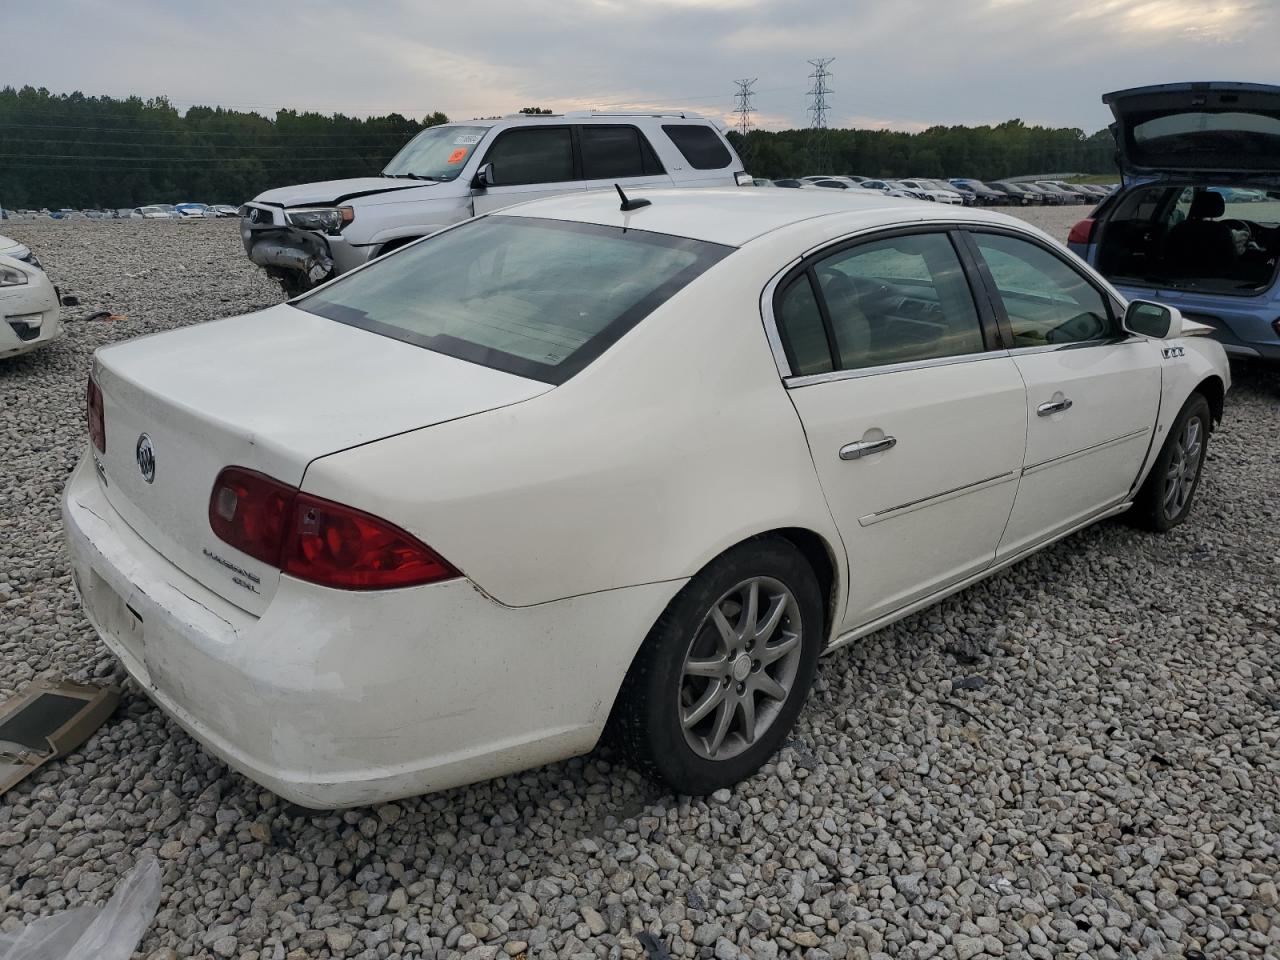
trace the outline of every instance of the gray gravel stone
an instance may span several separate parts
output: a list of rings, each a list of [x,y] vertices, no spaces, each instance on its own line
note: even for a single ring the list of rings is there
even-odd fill
[[[127,684],[121,710],[86,746],[36,773],[0,803],[0,930],[107,897],[143,849],[159,853],[164,871],[163,901],[139,951],[158,960],[195,957],[488,957],[643,959],[650,935],[677,959],[717,956],[844,958],[1058,957],[1280,956],[1280,827],[1274,814],[1280,771],[1280,372],[1240,365],[1190,522],[1163,538],[1108,521],[823,660],[811,699],[785,747],[755,779],[707,798],[673,797],[618,765],[606,746],[589,756],[432,796],[341,813],[303,813],[225,768]],[[0,699],[50,670],[75,678],[112,675],[116,667],[75,602],[59,529],[59,490],[84,446],[83,388],[92,349],[122,339],[278,303],[280,293],[245,260],[233,222],[13,222],[2,231],[35,248],[60,287],[84,304],[64,311],[69,335],[50,349],[0,364]],[[1087,210],[1030,211],[1057,237]],[[102,308],[127,316],[116,322],[75,320]]]

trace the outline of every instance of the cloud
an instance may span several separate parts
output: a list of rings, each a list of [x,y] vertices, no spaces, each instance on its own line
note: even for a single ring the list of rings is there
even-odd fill
[[[371,115],[393,111],[416,117],[438,109],[460,119],[511,112],[522,107],[692,110],[733,122],[733,78],[757,76],[756,122],[765,129],[806,125],[811,57],[832,56],[831,122],[911,130],[936,124],[993,123],[1017,116],[1028,123],[1099,129],[1110,119],[1099,98],[1104,91],[1155,82],[1219,78],[1265,80],[1274,75],[1274,38],[1280,35],[1280,0],[984,0],[904,3],[898,0],[635,0],[492,0],[468,5],[385,0],[374,7],[342,0],[310,0],[304,9],[235,0],[212,5],[146,0],[43,0],[6,9],[6,36],[26,38],[5,48],[0,82],[115,95],[167,95],[180,105],[204,103],[270,112],[280,106]]]

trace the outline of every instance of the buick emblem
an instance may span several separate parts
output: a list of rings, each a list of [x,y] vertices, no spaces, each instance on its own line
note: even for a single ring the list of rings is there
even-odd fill
[[[154,481],[155,473],[155,458],[151,438],[145,433],[141,433],[138,439],[136,447],[136,460],[143,479],[149,484]]]

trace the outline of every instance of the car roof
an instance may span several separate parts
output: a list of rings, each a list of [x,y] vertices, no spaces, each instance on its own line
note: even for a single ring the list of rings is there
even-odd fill
[[[627,214],[621,211],[619,198],[614,191],[592,191],[531,201],[498,211],[498,215],[564,220],[631,228],[738,247],[756,238],[817,218],[840,218],[840,229],[849,232],[895,223],[936,222],[988,222],[1029,228],[1025,222],[1000,214],[968,208],[940,208],[936,203],[889,197],[876,191],[792,190],[762,190],[752,187],[628,190],[629,199],[646,198],[651,204]]]

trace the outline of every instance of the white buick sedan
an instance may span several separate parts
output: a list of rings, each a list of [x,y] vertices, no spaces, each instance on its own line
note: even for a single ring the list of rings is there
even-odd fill
[[[602,191],[534,202],[448,228],[279,307],[100,349],[88,385],[89,448],[65,489],[64,513],[76,584],[91,622],[140,686],[180,725],[230,765],[297,804],[336,808],[437,790],[584,753],[611,727],[632,763],[682,793],[705,793],[751,775],[778,747],[802,709],[818,657],[966,586],[1095,521],[1127,510],[1142,526],[1163,531],[1187,518],[1230,376],[1222,348],[1159,304],[1125,303],[1103,279],[1041,232],[999,214],[848,192],[731,190],[647,192],[644,205]]]

